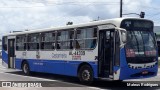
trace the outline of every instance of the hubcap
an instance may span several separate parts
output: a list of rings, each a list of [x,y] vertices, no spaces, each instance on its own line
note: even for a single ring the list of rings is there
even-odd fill
[[[88,70],[84,70],[82,73],[82,79],[86,81],[88,81],[90,78],[90,72]]]
[[[23,69],[26,74],[28,72],[28,68],[27,64],[24,64],[24,65]]]

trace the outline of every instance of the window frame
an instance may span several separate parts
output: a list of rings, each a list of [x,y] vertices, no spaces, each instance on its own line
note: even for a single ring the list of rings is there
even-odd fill
[[[76,29],[75,38],[74,43],[75,41],[75,50],[93,50],[97,47],[98,37],[98,27],[96,26],[90,26],[86,27],[80,27]],[[83,29],[87,29],[90,28],[96,29],[96,37],[92,38],[85,38],[87,37],[80,39],[79,38],[77,39],[77,31],[81,29],[82,30]],[[94,48],[78,48],[80,49],[76,48],[76,40],[82,40],[82,41],[89,40],[96,40]]]
[[[29,51],[36,51],[40,50],[40,38],[40,33],[30,33],[28,34],[27,35],[27,42],[26,49]],[[29,37],[31,34],[31,36],[36,34],[37,34],[38,34],[39,39],[38,37],[39,41],[38,43],[37,41],[38,45],[39,48],[37,49],[31,49],[27,48],[29,47],[29,44],[33,44],[34,43],[35,45],[35,42],[29,42]]]
[[[70,51],[74,50],[75,46],[74,48],[75,36],[75,29],[73,28],[71,28],[69,29],[57,30],[56,33],[56,41],[55,45],[56,43],[55,47],[56,45],[56,50],[59,51]],[[73,37],[74,38],[63,41],[59,41],[61,42],[70,42],[72,39],[73,43],[72,41],[73,45],[73,48],[71,50],[70,48],[66,49],[58,49],[57,47],[59,39],[58,41],[58,32],[63,32],[64,31],[69,31],[67,32],[73,31]],[[68,36],[69,36],[69,35],[68,34]]]
[[[15,50],[18,51],[26,51],[27,49],[27,35],[25,34],[21,34],[23,35],[17,35],[16,38],[16,46]],[[23,42],[24,46],[23,50],[17,50],[17,37],[23,37],[24,35],[25,41]]]
[[[7,51],[8,51],[8,37],[7,36],[3,36],[2,39],[2,50]],[[6,37],[6,41],[5,43],[5,39]]]
[[[54,51],[56,48],[56,38],[57,32],[55,31],[50,31],[46,32],[41,32],[40,35],[40,43],[39,41],[40,45],[40,48],[39,49],[43,51]],[[42,43],[46,43],[43,41],[42,40],[42,34],[46,34],[47,33],[52,33],[53,34],[54,32],[55,36],[54,42],[53,41],[51,42],[45,42],[48,43],[54,43],[54,48],[55,49],[42,49]]]

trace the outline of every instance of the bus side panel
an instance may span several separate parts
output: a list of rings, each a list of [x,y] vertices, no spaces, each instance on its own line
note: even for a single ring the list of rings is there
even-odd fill
[[[30,71],[40,72],[44,72],[45,70],[44,71],[44,66],[42,65],[44,65],[41,60],[35,59],[27,59],[28,64],[29,62]]]
[[[44,72],[48,73],[59,74],[71,76],[75,76],[76,78],[77,74],[78,66],[82,63],[84,62],[82,61],[72,61],[58,60],[43,60],[44,67],[45,69],[44,68],[45,71]],[[93,62],[89,62],[89,64],[90,64],[92,68],[94,73],[94,77],[97,77],[97,65],[94,63]]]
[[[6,51],[2,50],[2,59],[3,63],[2,63],[4,66],[4,63],[8,65],[8,53],[7,55]]]
[[[91,65],[93,70],[94,78],[98,78],[98,65],[93,63],[89,64]]]
[[[77,72],[79,71],[77,71],[80,64],[84,62],[82,61],[70,61],[66,63],[64,69],[65,67],[65,73],[63,74],[70,76],[77,76]],[[88,62],[88,64],[92,67],[93,73],[95,78],[97,78],[97,64],[96,64],[93,62]]]
[[[77,76],[77,73],[78,67],[80,63],[81,62],[75,61],[69,61],[65,63],[65,75],[73,76]]]
[[[44,66],[43,64],[44,68],[45,71],[43,71],[47,73],[60,74],[64,74],[65,70],[64,72],[64,65],[65,61],[59,60],[43,60],[43,61]]]
[[[49,73],[58,74],[71,76],[75,76],[76,78],[77,74],[78,66],[82,63],[84,62],[82,61],[70,61],[66,62],[65,60],[41,60],[27,59],[29,60],[25,60],[29,63],[30,71],[41,72]],[[97,64],[94,63],[96,62],[88,62],[88,64],[90,64],[93,70],[94,76],[96,79],[97,77]],[[20,59],[16,59],[15,64],[16,64],[15,68],[16,66],[16,69],[21,69],[22,60]]]
[[[49,73],[58,74],[64,74],[64,61],[56,60],[45,60],[31,59],[24,59],[28,62],[30,69],[30,71],[39,72]],[[16,59],[16,67],[17,69],[21,69],[22,60],[20,59]]]
[[[15,68],[17,69],[21,69],[21,65],[22,61],[21,59],[15,59]]]
[[[124,79],[128,78],[129,75],[127,75],[131,72],[134,72],[131,70],[128,71],[128,70],[124,68],[128,67],[126,59],[125,50],[123,47],[120,51],[120,62],[121,60],[120,64],[121,68],[120,75],[120,80],[124,80]],[[124,73],[125,73],[125,74],[124,75]]]
[[[24,59],[26,60],[24,61],[27,61],[29,65],[30,71],[42,72],[45,71],[42,66],[40,60]],[[24,60],[17,58],[15,60],[15,68],[18,69],[22,69],[21,67],[22,65],[22,61]]]
[[[123,67],[128,66],[127,63],[126,59],[125,50],[126,49],[122,48],[120,50],[120,66]]]

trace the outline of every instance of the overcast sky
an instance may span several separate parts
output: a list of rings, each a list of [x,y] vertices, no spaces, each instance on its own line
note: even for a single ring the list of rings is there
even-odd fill
[[[99,16],[100,21],[101,20],[106,19],[115,18],[119,17],[119,4],[120,0],[1,0],[0,5],[0,36],[11,31],[23,31],[26,29],[31,29],[46,28],[54,26],[65,26],[68,21],[72,21],[74,24],[88,22],[95,20],[97,20]],[[160,5],[160,0],[123,0],[123,14],[130,13],[139,13],[142,11],[146,12],[145,18],[153,20],[155,23],[155,25],[160,25],[160,10],[159,3]],[[133,15],[128,15],[131,16],[137,17],[139,16]]]

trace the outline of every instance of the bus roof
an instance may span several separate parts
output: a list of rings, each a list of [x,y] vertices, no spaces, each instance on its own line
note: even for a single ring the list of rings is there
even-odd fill
[[[112,24],[116,26],[117,27],[119,27],[122,20],[127,19],[137,19],[142,20],[146,20],[148,19],[136,18],[129,17],[125,18],[117,18],[104,20],[94,21],[86,23],[77,24],[73,25],[69,25],[60,27],[52,27],[48,28],[38,29],[26,31],[11,33],[10,33],[2,36],[10,36],[21,35],[26,34],[37,33],[50,31],[59,30],[69,29],[76,28],[84,27],[91,26],[101,25],[108,24]]]

